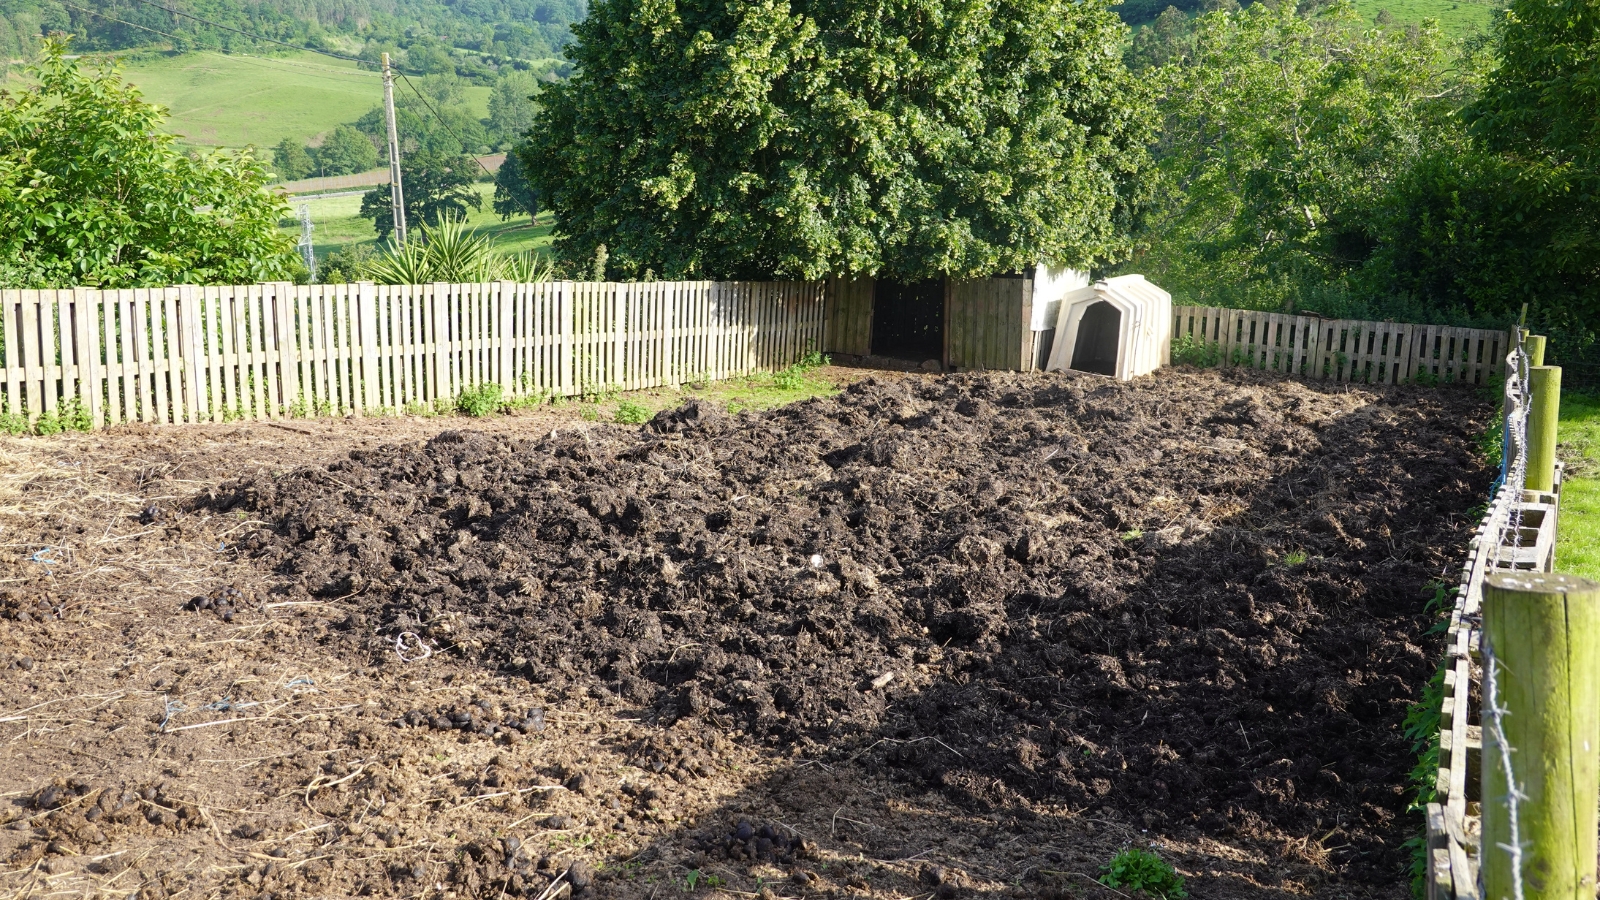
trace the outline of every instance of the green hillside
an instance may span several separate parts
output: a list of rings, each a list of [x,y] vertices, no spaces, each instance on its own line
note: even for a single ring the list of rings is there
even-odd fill
[[[147,99],[171,110],[168,130],[199,147],[270,147],[286,137],[299,142],[310,142],[338,125],[355,121],[382,103],[382,79],[374,73],[359,70],[355,64],[307,53],[273,57],[229,55],[212,52],[156,55],[145,54],[125,64],[126,79],[139,87]],[[487,116],[491,87],[472,85],[465,88],[467,110],[475,117]]]
[[[274,58],[202,52],[143,56],[125,65],[126,79],[139,87],[147,99],[170,108],[169,130],[197,146],[269,147],[286,137],[304,143],[342,123],[353,122],[382,101],[381,79],[374,73],[359,71],[354,64],[306,53]],[[477,88],[483,106],[487,103],[488,88]]]

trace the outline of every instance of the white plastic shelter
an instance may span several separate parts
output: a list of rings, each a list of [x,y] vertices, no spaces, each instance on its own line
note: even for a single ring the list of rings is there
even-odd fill
[[[1127,381],[1170,363],[1172,320],[1171,295],[1137,274],[1112,277],[1067,293],[1061,299],[1053,345],[1047,368],[1052,371],[1072,370],[1096,373]]]

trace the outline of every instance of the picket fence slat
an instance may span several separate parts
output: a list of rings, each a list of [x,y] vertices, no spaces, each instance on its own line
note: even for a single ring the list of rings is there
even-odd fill
[[[389,286],[268,284],[243,286],[0,291],[0,372],[5,410],[32,422],[76,404],[98,426],[134,422],[168,424],[326,414],[397,412],[450,401],[467,387],[497,382],[508,396],[572,396],[620,389],[635,390],[779,370],[822,347],[826,310],[823,285],[798,282],[513,283]]]

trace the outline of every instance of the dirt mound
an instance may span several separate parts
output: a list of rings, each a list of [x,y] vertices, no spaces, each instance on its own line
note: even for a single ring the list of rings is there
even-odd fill
[[[1489,476],[1470,448],[1490,410],[1471,392],[1385,388],[1355,391],[1213,373],[1168,372],[1133,385],[1078,377],[989,375],[857,384],[838,397],[734,418],[691,404],[638,428],[571,428],[533,442],[453,430],[419,446],[353,452],[347,462],[229,484],[203,502],[269,522],[242,542],[310,597],[345,599],[362,610],[344,623],[347,636],[393,655],[395,640],[420,641],[561,691],[621,699],[657,725],[692,716],[744,737],[890,770],[981,807],[1029,798],[1116,809],[1159,831],[1190,827],[1276,840],[1312,835],[1349,874],[1392,881],[1402,866],[1409,749],[1398,727],[1430,672],[1423,588],[1459,554]],[[439,710],[400,710],[397,726],[432,726]]]

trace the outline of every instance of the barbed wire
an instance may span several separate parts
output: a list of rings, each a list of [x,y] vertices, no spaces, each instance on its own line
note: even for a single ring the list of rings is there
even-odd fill
[[[1530,365],[1520,328],[1513,330],[1514,344],[1506,360],[1506,382],[1504,394],[1504,436],[1501,480],[1493,502],[1506,501],[1506,511],[1495,538],[1496,564],[1502,563],[1509,547],[1511,569],[1516,570],[1520,563],[1522,544],[1522,502],[1526,484],[1528,439],[1527,424],[1531,404]],[[1512,900],[1525,900],[1522,867],[1525,847],[1520,834],[1519,803],[1527,799],[1516,779],[1512,757],[1514,750],[1506,739],[1503,722],[1509,711],[1500,704],[1497,671],[1499,666],[1486,631],[1479,629],[1483,662],[1483,705],[1485,725],[1496,748],[1494,763],[1501,769],[1506,784],[1507,842],[1495,846],[1508,854],[1512,888]],[[1482,848],[1479,863],[1479,896],[1485,895],[1482,875],[1485,852],[1488,848]]]

